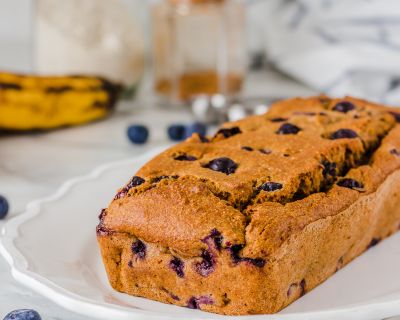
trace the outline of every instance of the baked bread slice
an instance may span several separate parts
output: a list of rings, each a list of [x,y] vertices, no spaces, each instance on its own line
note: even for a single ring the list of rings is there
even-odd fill
[[[107,209],[102,211],[97,229],[97,236],[110,284],[118,291],[159,301],[221,314],[235,315],[273,313],[277,312],[315,287],[367,249],[398,230],[400,225],[400,124],[400,114],[391,109],[354,98],[330,99],[324,96],[304,99],[297,98],[275,103],[268,113],[224,125],[213,137],[206,138],[196,135],[162,153],[146,164],[117,194]]]

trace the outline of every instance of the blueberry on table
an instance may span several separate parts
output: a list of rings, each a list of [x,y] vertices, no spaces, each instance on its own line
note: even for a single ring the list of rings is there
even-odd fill
[[[9,210],[9,206],[8,202],[6,198],[0,195],[0,219],[4,219],[7,214]]]
[[[207,131],[207,126],[204,124],[200,122],[195,122],[191,124],[187,126],[186,125],[185,131],[185,135],[184,133],[185,138],[186,138],[190,137],[193,133],[197,133],[201,136],[205,136]]]
[[[170,139],[174,141],[180,141],[184,139],[185,137],[185,126],[180,124],[173,124],[168,127],[167,132]]]
[[[128,137],[132,143],[139,144],[143,144],[147,141],[149,134],[149,130],[143,125],[132,125],[128,127],[127,133]]]
[[[39,313],[34,310],[28,309],[21,309],[17,310],[14,310],[7,314],[3,320],[42,320],[41,315],[40,317]]]

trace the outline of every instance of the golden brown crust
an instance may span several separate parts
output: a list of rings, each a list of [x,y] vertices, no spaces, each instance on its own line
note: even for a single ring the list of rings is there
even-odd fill
[[[116,290],[161,301],[223,314],[247,314],[276,312],[313,288],[365,250],[397,230],[400,222],[400,127],[390,109],[349,97],[333,100],[325,96],[306,99],[292,99],[276,103],[267,114],[227,124],[208,143],[196,135],[164,152],[144,166],[127,186],[123,187],[102,216],[98,231],[98,239],[110,282]]]

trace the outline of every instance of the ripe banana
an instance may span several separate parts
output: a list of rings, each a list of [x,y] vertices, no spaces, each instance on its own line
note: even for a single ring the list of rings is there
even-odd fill
[[[102,78],[89,76],[42,76],[20,75],[0,72],[0,129],[16,131],[35,130],[44,130],[81,124],[105,117],[112,111],[120,93],[121,87]]]

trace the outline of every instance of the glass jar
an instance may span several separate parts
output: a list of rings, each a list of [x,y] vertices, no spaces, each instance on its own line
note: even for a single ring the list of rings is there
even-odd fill
[[[127,93],[133,93],[142,75],[144,67],[144,41],[143,30],[137,14],[137,8],[143,5],[142,0],[91,0],[70,0],[66,1],[52,0],[37,0],[35,42],[36,72],[43,74],[73,74],[102,76],[110,80],[123,84]]]
[[[152,9],[153,54],[154,62],[154,88],[157,93],[175,102],[184,102],[197,95],[205,94],[210,95],[219,93],[227,96],[237,94],[241,89],[246,66],[245,55],[244,30],[244,6],[240,2],[232,0],[164,0],[155,4]]]

